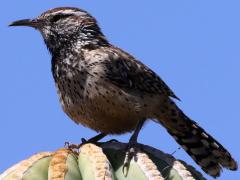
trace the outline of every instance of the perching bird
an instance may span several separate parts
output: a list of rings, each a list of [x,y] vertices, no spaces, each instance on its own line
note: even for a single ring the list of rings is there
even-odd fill
[[[137,142],[137,136],[142,126],[147,119],[153,119],[160,124],[164,126],[167,130],[182,147],[205,172],[214,177],[219,177],[222,167],[232,170],[237,170],[237,163],[226,149],[194,121],[189,118],[177,107],[172,98],[178,99],[177,97],[158,75],[142,63],[126,52],[110,44],[102,32],[95,19],[87,12],[77,8],[63,7],[49,10],[45,12],[35,19],[27,19],[13,22],[10,26],[30,26],[40,31],[48,48],[52,55],[52,71],[55,82],[62,107],[66,114],[76,123],[81,124],[101,133],[94,140],[98,140],[108,134],[120,134],[135,130],[129,142],[132,145]]]

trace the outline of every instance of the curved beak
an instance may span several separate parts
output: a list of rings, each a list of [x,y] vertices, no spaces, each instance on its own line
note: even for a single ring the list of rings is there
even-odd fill
[[[25,19],[21,20],[15,21],[8,25],[11,26],[25,26],[37,28],[39,26],[39,22],[37,20],[33,19],[34,20],[30,19]]]

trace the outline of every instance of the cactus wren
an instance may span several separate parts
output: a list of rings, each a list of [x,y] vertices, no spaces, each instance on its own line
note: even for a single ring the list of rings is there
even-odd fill
[[[135,130],[129,142],[136,142],[138,134],[144,122],[148,119],[155,119],[155,121],[164,126],[167,130],[182,147],[205,172],[214,177],[219,177],[222,167],[232,170],[237,170],[237,163],[226,149],[194,121],[189,118],[177,107],[172,98],[178,99],[168,86],[164,83],[160,77],[145,65],[126,52],[110,44],[102,32],[95,19],[87,12],[77,8],[63,7],[49,10],[34,19],[26,19],[14,22],[9,26],[30,26],[40,31],[43,37],[47,47],[52,55],[52,71],[55,82],[62,107],[65,112],[74,122],[79,123],[101,133],[98,137],[99,139],[103,137],[107,134],[119,134]]]

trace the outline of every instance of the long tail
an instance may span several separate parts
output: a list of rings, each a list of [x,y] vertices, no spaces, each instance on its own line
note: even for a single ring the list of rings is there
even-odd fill
[[[159,112],[155,114],[157,118],[162,125],[167,128],[167,130],[182,147],[192,158],[202,169],[204,171],[208,174],[214,177],[220,176],[221,171],[223,167],[232,170],[237,170],[238,166],[236,161],[232,157],[230,153],[217,141],[202,128],[194,121],[188,118],[175,104],[171,99],[167,99],[164,103]]]

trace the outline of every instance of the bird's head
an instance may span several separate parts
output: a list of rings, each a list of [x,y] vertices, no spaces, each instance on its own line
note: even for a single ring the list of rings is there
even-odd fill
[[[76,48],[76,46],[80,47],[89,46],[93,46],[104,45],[108,43],[101,31],[94,17],[85,11],[77,8],[65,7],[55,8],[47,11],[42,14],[34,19],[25,19],[13,22],[8,26],[25,26],[32,27],[40,31],[48,48],[49,48],[52,53],[63,48]]]

